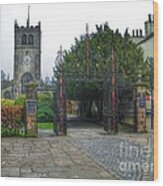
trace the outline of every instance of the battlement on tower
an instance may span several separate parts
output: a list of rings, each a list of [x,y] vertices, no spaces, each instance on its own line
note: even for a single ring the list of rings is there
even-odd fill
[[[26,30],[30,30],[28,31],[32,30],[32,31],[36,30],[40,30],[41,26],[41,22],[39,20],[38,25],[33,26],[33,25],[19,26],[17,22],[17,20],[15,20],[15,29],[20,30],[24,30],[22,31]]]

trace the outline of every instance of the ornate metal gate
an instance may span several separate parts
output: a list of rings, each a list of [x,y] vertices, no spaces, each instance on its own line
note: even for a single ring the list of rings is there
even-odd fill
[[[63,71],[62,64],[63,59],[62,52],[62,48],[58,57],[59,57],[59,63],[55,70],[54,69],[55,75],[55,85],[56,89],[55,98],[55,117],[54,119],[57,124],[57,134],[60,135],[66,135],[67,133],[67,120],[66,115],[67,93],[67,85],[69,81],[78,83],[79,82],[97,82],[97,81],[103,84],[103,88],[102,92],[103,94],[103,120],[104,130],[106,130],[108,134],[114,134],[118,132],[118,124],[122,121],[122,117],[126,117],[130,110],[131,112],[131,108],[130,107],[127,111],[127,108],[131,106],[130,103],[131,100],[134,100],[134,94],[133,94],[131,85],[126,83],[126,82],[121,83],[121,76],[118,74],[117,69],[117,65],[114,58],[114,50],[112,50],[112,62],[105,74],[97,74],[99,73],[93,74],[93,75],[86,72],[86,74],[78,75],[74,72],[74,74],[73,75]],[[130,96],[127,96],[128,100],[124,101],[125,100],[122,95],[125,91],[130,92]],[[132,116],[131,114],[133,120],[134,118],[134,107],[132,107],[132,111],[133,111]]]

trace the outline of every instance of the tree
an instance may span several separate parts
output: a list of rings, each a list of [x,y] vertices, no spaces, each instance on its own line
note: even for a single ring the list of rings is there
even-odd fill
[[[145,67],[147,66],[143,58],[143,50],[134,43],[132,42],[128,33],[128,28],[123,36],[118,30],[114,31],[109,27],[108,23],[106,23],[102,25],[96,25],[96,31],[85,35],[81,35],[79,39],[75,37],[75,42],[70,49],[64,52],[64,59],[62,64],[57,65],[56,69],[60,72],[63,71],[66,77],[67,81],[67,96],[69,99],[76,100],[80,101],[80,110],[81,115],[87,116],[91,116],[91,108],[94,101],[98,109],[98,113],[101,113],[103,96],[103,83],[105,77],[111,75],[112,53],[113,49],[115,54],[116,70],[118,75],[118,79],[124,81],[129,81],[134,84],[137,81],[138,73],[141,70],[143,81],[146,81],[147,68]],[[99,81],[98,77],[101,77],[103,80]]]

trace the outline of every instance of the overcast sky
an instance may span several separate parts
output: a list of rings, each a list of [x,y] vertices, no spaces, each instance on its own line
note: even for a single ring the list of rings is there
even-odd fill
[[[144,29],[144,23],[148,18],[148,13],[153,14],[153,0],[142,0],[140,1],[110,2],[81,3],[65,3],[43,4],[30,4],[30,25],[36,25],[41,20],[42,42],[42,52],[41,56],[42,68],[42,77],[48,76],[52,76],[53,73],[52,68],[54,65],[55,58],[60,45],[62,45],[64,49],[69,49],[74,42],[74,37],[78,37],[85,32],[85,24],[89,22],[89,28],[90,32],[95,31],[95,24],[99,24],[103,23],[108,22],[110,27],[113,29],[119,28],[120,32],[124,33],[125,29],[128,27],[130,32],[132,32],[132,29]],[[17,19],[19,26],[24,25],[25,27],[26,23],[28,6],[27,4],[19,4],[15,5],[2,5],[0,13],[0,56],[1,68],[7,73],[9,73],[11,78],[13,77],[14,49],[14,20]]]

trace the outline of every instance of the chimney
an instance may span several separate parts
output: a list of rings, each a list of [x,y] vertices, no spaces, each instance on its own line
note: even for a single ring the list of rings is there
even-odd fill
[[[139,30],[140,34],[140,37],[142,37],[142,29]]]
[[[136,37],[140,36],[138,34],[138,28],[136,31]]]
[[[135,31],[133,29],[132,32],[133,37],[135,37]]]
[[[149,14],[148,17],[150,24],[152,20],[151,19],[151,14]]]

